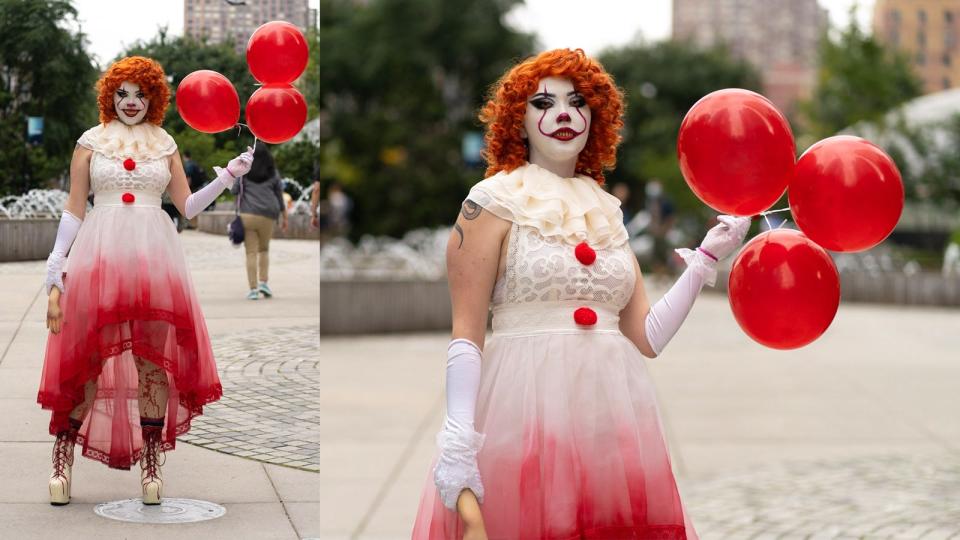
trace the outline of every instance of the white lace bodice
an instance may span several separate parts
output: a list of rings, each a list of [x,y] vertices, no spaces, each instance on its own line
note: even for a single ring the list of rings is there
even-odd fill
[[[171,178],[169,166],[169,158],[151,159],[139,161],[135,161],[133,170],[128,171],[124,166],[124,159],[114,158],[109,158],[99,152],[94,152],[91,159],[90,170],[90,187],[93,194],[114,191],[129,191],[143,192],[162,195],[166,188]]]
[[[596,250],[596,259],[592,264],[586,265],[580,262],[575,255],[575,246],[558,237],[543,237],[537,228],[514,223],[511,229],[504,275],[496,283],[493,294],[492,305],[494,309],[511,305],[525,305],[571,301],[596,302],[618,313],[626,306],[632,295],[636,278],[633,265],[633,255],[627,243],[616,247]]]

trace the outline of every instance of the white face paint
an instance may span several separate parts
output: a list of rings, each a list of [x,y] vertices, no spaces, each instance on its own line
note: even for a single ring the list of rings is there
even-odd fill
[[[128,81],[123,81],[114,94],[114,104],[119,119],[127,125],[134,125],[139,123],[144,119],[149,107],[149,99],[140,89],[138,84]]]
[[[568,78],[548,77],[539,81],[536,91],[528,97],[524,121],[524,135],[529,141],[529,161],[564,177],[573,177],[578,156],[585,146],[588,140],[591,117],[591,111],[584,98],[574,87]]]

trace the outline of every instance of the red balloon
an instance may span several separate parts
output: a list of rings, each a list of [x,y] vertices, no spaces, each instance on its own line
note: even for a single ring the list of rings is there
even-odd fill
[[[246,104],[246,117],[250,130],[260,139],[269,143],[278,143],[286,141],[295,136],[304,126],[307,116],[307,107],[304,97],[293,87],[288,84],[280,85],[266,85],[255,91]]]
[[[266,84],[285,84],[294,81],[304,70],[308,61],[308,49],[306,41],[300,30],[293,24],[283,21],[271,21],[260,26],[251,36],[248,42],[246,54],[248,66],[255,79]]]
[[[232,83],[224,76],[214,71],[200,70],[189,74],[179,84],[175,97],[178,112],[189,126],[204,133],[217,133],[234,127],[239,120],[240,108],[238,95]]]
[[[799,228],[812,240],[829,250],[851,252],[866,250],[881,242],[893,231],[902,213],[904,202],[904,188],[900,173],[892,159],[881,149],[867,140],[852,136],[835,136],[823,140],[810,147],[798,161],[795,177],[789,186],[789,202],[792,214]]]
[[[804,346],[818,338],[830,325],[837,311],[840,300],[840,284],[837,270],[829,254],[799,231],[787,229],[777,229],[760,234],[746,244],[734,261],[729,278],[729,301],[736,320],[748,336],[763,345],[776,349],[792,349]]]
[[[769,100],[757,93],[741,89],[725,89],[713,92],[702,98],[688,111],[680,127],[677,146],[679,162],[682,173],[692,191],[705,203],[719,212],[743,216],[754,215],[769,208],[782,196],[794,172],[796,151],[792,132],[788,122]]]

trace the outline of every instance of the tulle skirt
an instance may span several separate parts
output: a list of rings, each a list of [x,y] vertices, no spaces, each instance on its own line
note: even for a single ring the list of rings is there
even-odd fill
[[[497,332],[497,316],[495,312],[495,334],[484,349],[482,379],[476,415],[476,429],[487,437],[477,459],[486,495],[481,506],[486,530],[490,539],[697,539],[681,504],[661,426],[653,385],[639,350],[612,325],[608,328],[521,332]],[[431,472],[427,479],[413,533],[413,539],[460,539],[463,531],[458,515],[442,506]],[[558,313],[563,320],[571,320],[569,308]]]
[[[61,333],[48,337],[38,403],[52,412],[49,430],[52,435],[68,429],[70,412],[85,399],[85,383],[96,381],[96,391],[77,438],[84,455],[114,468],[127,469],[139,460],[143,445],[140,425],[138,363],[150,363],[162,369],[161,377],[165,376],[168,396],[161,444],[164,450],[174,449],[176,436],[189,431],[191,419],[202,413],[202,406],[220,398],[222,392],[205,324],[189,275],[177,232],[167,214],[156,205],[105,206],[97,206],[86,216],[70,251],[64,276],[65,290],[59,302],[64,315]]]

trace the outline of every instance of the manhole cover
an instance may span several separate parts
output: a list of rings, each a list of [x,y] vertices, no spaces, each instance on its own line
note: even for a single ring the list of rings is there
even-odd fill
[[[160,505],[147,506],[143,504],[141,499],[129,499],[98,504],[94,509],[96,514],[106,518],[127,522],[161,524],[188,523],[209,520],[221,517],[226,513],[226,508],[217,504],[199,500],[172,498],[163,498]]]

